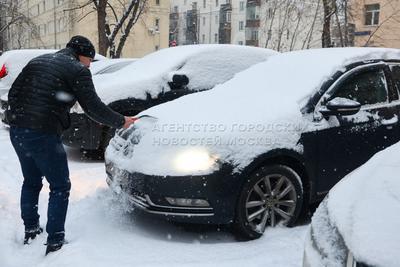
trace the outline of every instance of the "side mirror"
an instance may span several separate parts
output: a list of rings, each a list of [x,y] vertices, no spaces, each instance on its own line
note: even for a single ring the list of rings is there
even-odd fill
[[[184,87],[189,84],[189,79],[186,75],[182,74],[174,74],[170,83],[169,81],[169,85],[172,90],[175,89],[182,89],[180,88]]]
[[[361,108],[361,104],[359,102],[345,98],[337,97],[327,102],[326,105],[320,108],[319,111],[322,115],[326,117],[329,116],[346,116],[353,115],[359,112]]]

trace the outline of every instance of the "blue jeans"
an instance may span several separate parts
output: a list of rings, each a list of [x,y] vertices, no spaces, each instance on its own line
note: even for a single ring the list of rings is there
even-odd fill
[[[40,131],[12,126],[10,129],[10,138],[13,146],[18,156],[24,178],[21,194],[21,216],[24,222],[26,232],[32,230],[39,226],[38,201],[40,192],[42,188],[42,177],[46,177],[50,185],[50,189],[46,230],[48,234],[47,243],[52,244],[57,243],[64,240],[65,230],[65,222],[71,185],[69,178],[69,172],[66,154],[59,135],[45,133]]]

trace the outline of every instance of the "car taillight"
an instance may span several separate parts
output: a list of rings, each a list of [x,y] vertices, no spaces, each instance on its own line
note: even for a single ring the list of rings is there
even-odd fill
[[[7,69],[5,65],[6,64],[3,64],[0,70],[0,79],[5,77],[6,75],[7,77],[8,71],[7,73]]]

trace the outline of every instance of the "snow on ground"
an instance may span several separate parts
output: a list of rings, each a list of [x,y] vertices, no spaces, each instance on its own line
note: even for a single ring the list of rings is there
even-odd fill
[[[281,267],[301,266],[306,226],[300,226],[293,228],[279,228],[268,230],[261,239],[248,242],[237,242],[229,232],[213,227],[206,227],[199,230],[186,230],[179,226],[142,214],[128,214],[112,196],[105,182],[104,164],[100,162],[86,162],[80,159],[80,155],[75,151],[68,150],[72,187],[70,202],[66,225],[66,237],[69,242],[62,250],[44,257],[46,234],[42,234],[29,246],[23,246],[23,226],[19,211],[19,201],[22,178],[19,163],[9,140],[8,132],[0,123],[0,182],[0,267],[7,267],[86,266],[193,266],[266,266]],[[45,182],[40,198],[39,209],[41,216],[41,225],[45,226],[48,195],[48,186]]]

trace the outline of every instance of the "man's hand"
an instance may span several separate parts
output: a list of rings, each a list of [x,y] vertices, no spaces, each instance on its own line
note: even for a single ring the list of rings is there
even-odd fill
[[[134,122],[138,120],[138,118],[134,117],[125,117],[125,122],[123,126],[124,129],[130,128],[128,127],[134,123]]]

